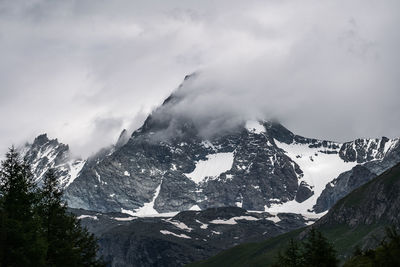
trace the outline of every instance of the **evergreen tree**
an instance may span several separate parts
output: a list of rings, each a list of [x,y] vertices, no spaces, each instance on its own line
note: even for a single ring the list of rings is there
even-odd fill
[[[296,267],[309,267],[313,266],[324,267],[333,267],[338,266],[338,262],[335,251],[333,247],[321,233],[313,228],[312,228],[308,235],[306,240],[300,243],[297,242],[291,239],[288,246],[284,252],[279,254],[278,260],[273,266]]]
[[[35,211],[35,207],[37,200],[33,178],[28,165],[21,159],[13,146],[6,155],[6,159],[2,162],[0,170],[0,195],[1,193],[0,208],[0,266],[44,266],[45,262],[44,260],[46,248],[46,244],[41,234],[40,224],[40,220]]]
[[[82,228],[79,222],[74,215],[70,214],[67,210],[67,206],[62,202],[62,192],[58,187],[58,182],[54,170],[50,169],[45,175],[43,187],[41,193],[41,201],[39,207],[39,211],[41,215],[43,223],[44,234],[49,246],[46,257],[47,266],[102,266],[101,262],[97,260],[96,253],[98,248],[96,238],[86,230]]]
[[[296,241],[292,239],[291,239],[287,248],[284,252],[283,254],[279,252],[278,259],[278,264],[275,265],[277,266],[292,267],[301,267],[305,266],[304,258],[302,249],[301,244],[300,244]]]
[[[333,247],[324,236],[320,232],[313,228],[312,228],[308,235],[307,239],[304,243],[304,257],[306,266],[334,267],[338,265],[338,261],[336,257],[336,253]]]
[[[0,267],[7,266],[70,266],[105,266],[96,256],[98,247],[96,238],[86,230],[82,228],[78,219],[67,211],[67,207],[62,200],[62,192],[58,187],[57,178],[53,170],[48,171],[45,176],[43,188],[39,189],[34,182],[30,167],[27,163],[21,160],[14,147],[6,155],[6,159],[2,162],[0,170]]]

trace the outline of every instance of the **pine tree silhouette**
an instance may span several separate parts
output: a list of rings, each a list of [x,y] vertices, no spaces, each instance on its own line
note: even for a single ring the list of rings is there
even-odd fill
[[[39,189],[34,182],[30,167],[26,162],[21,160],[16,150],[13,146],[6,155],[6,159],[2,162],[0,170],[0,267],[7,266],[91,266],[96,267],[105,265],[97,257],[98,244],[96,238],[85,229],[81,227],[79,220],[67,210],[67,206],[62,200],[62,192],[58,187],[57,179],[54,170],[49,170],[45,175],[43,187]]]
[[[32,175],[29,167],[20,157],[13,146],[6,155],[6,159],[2,162],[0,172],[0,192],[1,196],[0,203],[0,262],[1,266],[45,266],[45,253],[47,246],[40,229],[40,219],[34,208],[37,203],[37,199]]]

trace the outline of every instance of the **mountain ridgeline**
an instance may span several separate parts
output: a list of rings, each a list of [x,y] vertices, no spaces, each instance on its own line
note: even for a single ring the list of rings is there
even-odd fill
[[[175,105],[184,100],[181,95],[173,94],[147,118],[143,125],[130,136],[124,130],[116,145],[101,151],[87,160],[75,160],[71,158],[68,147],[55,140],[49,140],[45,134],[37,137],[33,143],[25,145],[22,152],[33,165],[33,170],[38,182],[49,167],[55,168],[65,189],[65,197],[70,207],[103,212],[123,212],[140,215],[191,210],[202,210],[215,207],[235,206],[250,210],[277,212],[312,213],[320,213],[328,210],[331,206],[348,193],[393,166],[400,161],[400,139],[358,139],[354,141],[343,143],[306,138],[296,135],[277,122],[254,120],[245,121],[230,130],[205,138],[193,121],[170,111]]]
[[[400,140],[383,137],[375,139],[359,139],[344,143],[303,137],[295,134],[277,122],[262,120],[245,120],[228,129],[214,129],[213,134],[206,134],[200,124],[184,114],[177,112],[177,105],[186,100],[180,92],[182,86],[145,120],[142,126],[130,135],[124,129],[115,145],[104,148],[88,159],[77,159],[72,156],[68,146],[47,137],[46,133],[18,149],[32,169],[35,182],[41,185],[47,171],[52,168],[64,191],[64,199],[85,226],[99,238],[100,253],[111,266],[180,266],[194,261],[203,260],[235,245],[245,242],[256,242],[270,238],[263,243],[236,247],[210,259],[207,264],[237,266],[271,263],[281,245],[291,237],[303,238],[306,227],[322,217],[315,225],[332,241],[344,260],[355,244],[365,244],[365,248],[377,245],[369,236],[381,233],[384,225],[398,223],[398,205],[395,192],[384,184],[376,184],[378,177],[387,177],[390,169],[400,163]],[[389,208],[390,200],[397,204]],[[387,219],[387,223],[382,223],[382,218]],[[358,204],[351,207],[350,202]],[[367,205],[361,205],[365,199]]]

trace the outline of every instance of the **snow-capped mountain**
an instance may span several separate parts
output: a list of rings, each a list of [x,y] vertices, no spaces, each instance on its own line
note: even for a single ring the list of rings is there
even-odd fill
[[[237,206],[249,210],[276,212],[313,213],[321,213],[327,210],[338,200],[354,189],[400,161],[400,139],[358,139],[354,141],[343,143],[306,138],[294,134],[280,124],[275,122],[256,120],[243,121],[234,128],[209,137],[204,137],[198,125],[188,118],[169,112],[176,105],[185,100],[181,95],[173,94],[147,118],[142,127],[129,136],[126,131],[122,132],[119,140],[115,146],[103,150],[86,161],[70,159],[68,147],[55,140],[50,140],[44,135],[37,137],[32,145],[27,145],[23,150],[33,167],[34,174],[39,181],[48,167],[55,167],[60,173],[61,184],[65,187],[65,197],[71,207],[104,212],[123,212],[133,215],[143,215],[190,210],[202,210],[213,207]]]
[[[236,206],[249,210],[304,213],[313,212],[318,199],[327,186],[334,186],[334,178],[358,165],[372,162],[381,168],[368,168],[375,175],[394,165],[400,159],[392,156],[400,154],[399,139],[361,139],[345,143],[340,143],[301,137],[294,134],[278,123],[257,120],[245,121],[230,131],[208,138],[202,137],[195,123],[187,118],[177,116],[167,112],[184,99],[173,94],[156,110],[147,118],[142,127],[135,131],[126,143],[117,147],[114,151],[99,159],[93,164],[86,164],[78,178],[66,189],[66,198],[72,207],[106,212],[117,211],[140,215],[187,210],[201,210],[211,207]],[[341,190],[350,192],[351,186],[341,185]],[[331,206],[327,206],[316,210],[320,213]]]
[[[60,185],[64,188],[69,186],[79,174],[86,161],[81,159],[76,159],[71,156],[68,145],[59,143],[57,139],[49,139],[45,133],[35,138],[34,143],[27,143],[18,149],[22,157],[26,159],[28,163],[32,166],[32,172],[35,178],[36,182],[40,184],[44,176],[48,169],[53,168],[56,170],[56,174],[59,178]]]
[[[388,155],[399,152],[399,141],[386,139],[358,140],[344,144],[300,137],[295,135],[278,123],[249,121],[233,133],[218,137],[213,140],[203,140],[191,134],[165,141],[156,141],[151,137],[156,134],[149,119],[139,131],[135,131],[127,144],[89,168],[84,168],[81,174],[68,188],[66,194],[71,206],[103,211],[122,211],[132,214],[141,215],[193,209],[205,209],[211,207],[236,206],[251,210],[305,213],[312,212],[315,204],[327,185],[333,186],[334,179],[357,165],[375,161],[377,165],[383,165]]]

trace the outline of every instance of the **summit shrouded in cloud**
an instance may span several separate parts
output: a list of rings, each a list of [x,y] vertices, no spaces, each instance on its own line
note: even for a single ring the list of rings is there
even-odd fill
[[[400,39],[398,32],[400,5],[398,1],[332,1],[328,3],[313,0],[305,1],[200,1],[146,1],[36,1],[1,1],[0,6],[0,124],[0,148],[3,152],[12,143],[19,143],[44,131],[71,145],[72,152],[86,156],[115,141],[123,128],[134,129],[139,127],[147,115],[177,88],[185,75],[196,72],[196,78],[184,84],[177,92],[185,97],[171,112],[188,116],[205,125],[204,131],[212,132],[222,128],[228,128],[248,118],[278,119],[300,134],[342,141],[362,137],[386,135],[391,137],[400,135],[399,116],[399,52]]]

